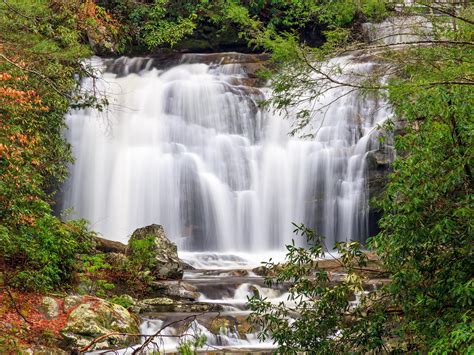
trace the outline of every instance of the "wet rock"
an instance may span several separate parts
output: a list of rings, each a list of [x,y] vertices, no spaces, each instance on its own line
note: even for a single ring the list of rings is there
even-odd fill
[[[266,277],[272,277],[276,276],[277,273],[280,268],[281,268],[279,264],[276,264],[274,267],[270,268],[266,266],[262,265],[252,269],[252,272],[259,276]]]
[[[263,266],[259,266],[253,269],[252,268],[252,272],[259,276],[268,276],[270,272],[270,269],[265,266],[261,265]]]
[[[204,275],[208,275],[226,277],[244,277],[249,275],[249,271],[244,269],[240,270],[231,270],[227,271],[219,270],[207,270],[203,272]]]
[[[377,150],[369,152],[366,159],[367,163],[367,179],[368,195],[369,201],[379,200],[381,198],[389,179],[389,175],[391,171],[391,164],[394,158],[393,148],[388,146],[384,146]],[[369,212],[369,235],[372,236],[379,232],[378,222],[382,214],[380,210],[375,207],[371,202]]]
[[[166,237],[163,227],[160,225],[153,224],[151,225],[137,229],[132,235],[129,241],[129,245],[127,249],[127,255],[131,258],[140,256],[141,251],[135,249],[134,251],[133,242],[139,240],[143,240],[149,237],[153,237],[152,253],[153,251],[156,261],[155,265],[151,271],[152,276],[158,279],[181,279],[183,275],[183,269],[177,253],[177,246]]]
[[[232,270],[228,272],[227,271],[226,276],[235,277],[244,277],[249,275],[249,271],[247,270]]]
[[[116,241],[109,240],[99,236],[95,236],[94,239],[95,245],[95,249],[101,252],[106,253],[120,253],[125,254],[127,247],[128,246],[124,244]]]
[[[87,302],[79,305],[69,314],[66,325],[61,331],[64,337],[72,347],[83,347],[89,344],[96,338],[103,335],[116,332],[133,334],[137,334],[139,324],[138,319],[122,306],[97,298],[87,298]],[[94,345],[90,350],[111,349],[128,346],[139,342],[138,336],[130,335],[114,335],[103,339],[102,341]]]
[[[156,282],[151,282],[150,286],[153,292],[160,296],[165,297],[176,299],[184,299],[193,301],[199,297],[199,294],[196,287],[186,282],[182,281],[160,281]]]
[[[60,309],[59,303],[53,298],[51,297],[44,297],[41,299],[41,303],[39,307],[39,311],[48,319],[52,319],[58,317]]]
[[[248,319],[248,316],[244,315],[237,315],[235,317],[237,325],[237,331],[239,335],[243,338],[247,338],[246,337],[247,334],[251,333],[252,329],[252,325],[250,323]]]
[[[264,66],[264,62],[260,61],[261,62],[256,62],[242,63],[240,64],[243,70],[249,77],[250,78],[258,78],[258,71],[262,69]]]
[[[201,302],[181,301],[177,301],[170,298],[164,297],[156,297],[158,298],[146,299],[139,302],[137,306],[139,309],[139,313],[151,313],[156,312],[160,313],[165,312],[177,312],[190,313],[213,312],[221,311],[223,306],[216,304]]]
[[[228,79],[230,84],[232,85],[239,86],[243,86],[259,88],[264,87],[267,81],[265,79],[261,78],[257,78],[237,77],[232,77]]]
[[[181,260],[180,262],[182,266],[183,270],[195,270],[196,268],[189,264]]]
[[[236,326],[236,322],[234,318],[230,316],[213,316],[215,317],[201,318],[200,323],[207,329],[212,333],[216,335],[223,333],[227,330],[235,330]]]
[[[247,334],[251,333],[252,329],[252,325],[248,322],[247,315],[212,315],[208,316],[199,318],[199,322],[214,335],[225,333],[229,331],[239,336],[239,338],[246,339]]]
[[[321,259],[316,262],[315,267],[327,271],[337,271],[344,270],[340,261],[336,259]]]

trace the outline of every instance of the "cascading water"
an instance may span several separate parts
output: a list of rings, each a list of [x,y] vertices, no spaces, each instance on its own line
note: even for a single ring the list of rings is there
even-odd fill
[[[72,111],[67,118],[67,138],[71,142],[76,162],[71,166],[70,177],[64,186],[62,204],[63,209],[72,207],[77,215],[90,220],[92,228],[108,238],[125,242],[134,229],[153,223],[164,224],[167,235],[178,244],[180,258],[196,269],[185,272],[184,280],[196,288],[199,295],[198,301],[219,306],[221,311],[199,314],[191,324],[182,323],[183,314],[165,312],[142,315],[141,334],[150,335],[163,328],[158,343],[149,346],[147,351],[176,351],[180,337],[195,333],[204,334],[207,340],[203,351],[216,349],[256,351],[272,351],[276,348],[271,339],[260,344],[255,333],[250,333],[245,324],[249,311],[246,304],[247,297],[259,294],[275,302],[284,302],[291,306],[285,283],[269,289],[252,270],[263,260],[282,258],[283,246],[292,240],[292,222],[307,224],[325,236],[329,247],[335,242],[349,239],[364,240],[368,233],[368,199],[366,158],[370,151],[380,149],[375,129],[390,113],[374,99],[363,97],[348,88],[334,87],[309,106],[314,108],[307,130],[314,134],[313,139],[301,139],[288,136],[295,120],[259,108],[258,102],[272,94],[268,88],[257,87],[254,72],[260,65],[258,56],[227,53],[204,55],[184,55],[177,60],[146,58],[93,59],[92,63],[102,69],[101,79],[95,88],[105,91],[112,104],[103,115],[93,110]],[[371,72],[376,64],[357,58],[335,58],[329,65],[340,65],[357,77]],[[227,325],[216,331],[214,322]],[[340,80],[353,80],[346,73]],[[127,354],[130,349],[123,349],[118,353]],[[87,81],[82,85],[91,87],[92,82]]]
[[[246,251],[255,252],[281,249],[292,237],[292,222],[305,223],[327,237],[328,245],[347,239],[363,240],[368,235],[367,224],[368,212],[365,157],[368,150],[377,148],[377,139],[371,138],[373,129],[388,113],[369,98],[361,98],[356,92],[347,93],[345,88],[335,88],[323,96],[318,104],[323,106],[337,98],[342,97],[323,112],[315,112],[312,121],[318,129],[314,139],[304,140],[287,136],[292,123],[276,114],[259,109],[258,101],[271,94],[269,90],[246,86],[249,77],[240,62],[248,60],[245,55],[225,54],[219,55],[184,55],[179,63],[162,70],[157,69],[153,59],[142,58],[93,61],[105,69],[100,84],[107,93],[112,104],[107,114],[100,115],[94,110],[73,111],[67,118],[68,129],[67,138],[71,142],[76,162],[71,167],[69,180],[64,187],[62,208],[73,208],[77,215],[90,221],[93,229],[110,239],[125,241],[135,228],[154,223],[163,224],[167,234],[184,251]],[[350,61],[346,58],[339,59],[359,72],[369,72],[374,64]]]

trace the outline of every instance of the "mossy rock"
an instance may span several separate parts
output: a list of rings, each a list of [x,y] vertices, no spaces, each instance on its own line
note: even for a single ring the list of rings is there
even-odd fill
[[[183,268],[177,254],[177,246],[166,237],[164,229],[161,225],[152,224],[148,226],[135,230],[130,239],[127,250],[127,255],[132,262],[139,262],[143,259],[143,262],[149,265],[140,265],[145,269],[149,269],[153,277],[157,279],[181,279],[183,275]],[[139,248],[140,242],[151,240],[151,244],[147,245],[146,252],[152,254],[151,261],[147,258],[142,258],[144,251]]]
[[[139,321],[137,317],[131,314],[128,310],[121,306],[101,299],[90,299],[76,307],[68,316],[67,323],[61,332],[71,347],[83,347],[89,344],[96,338],[103,335],[116,332],[130,334],[128,335],[113,335],[94,345],[90,350],[111,349],[123,347],[139,343],[139,339],[135,334],[139,333]]]

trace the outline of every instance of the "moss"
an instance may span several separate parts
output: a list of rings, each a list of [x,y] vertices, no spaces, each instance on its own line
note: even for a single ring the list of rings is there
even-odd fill
[[[223,330],[228,329],[232,326],[231,322],[229,319],[220,317],[222,318],[217,318],[213,319],[209,326],[209,331],[213,333],[214,334],[218,334],[222,333]]]

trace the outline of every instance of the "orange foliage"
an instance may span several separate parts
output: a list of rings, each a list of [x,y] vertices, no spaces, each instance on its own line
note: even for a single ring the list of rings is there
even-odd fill
[[[14,303],[6,290],[0,290],[0,333],[10,335],[19,339],[22,344],[37,344],[43,340],[45,332],[51,334],[59,339],[62,337],[61,331],[65,326],[70,313],[82,303],[90,303],[92,309],[96,309],[99,303],[98,297],[86,296],[82,296],[82,302],[65,310],[64,306],[64,302],[61,298],[53,297],[59,306],[59,312],[58,316],[52,319],[48,319],[44,314],[40,312],[42,296],[37,293],[28,293],[11,291]],[[23,318],[27,318],[28,324]]]
[[[28,80],[28,76],[22,75],[15,76],[6,72],[0,72],[0,105],[4,106],[13,106],[15,107],[14,111],[32,110],[31,109],[42,111],[48,110],[46,106],[41,106],[42,101],[40,95],[34,90],[23,90],[15,85],[24,83]]]

